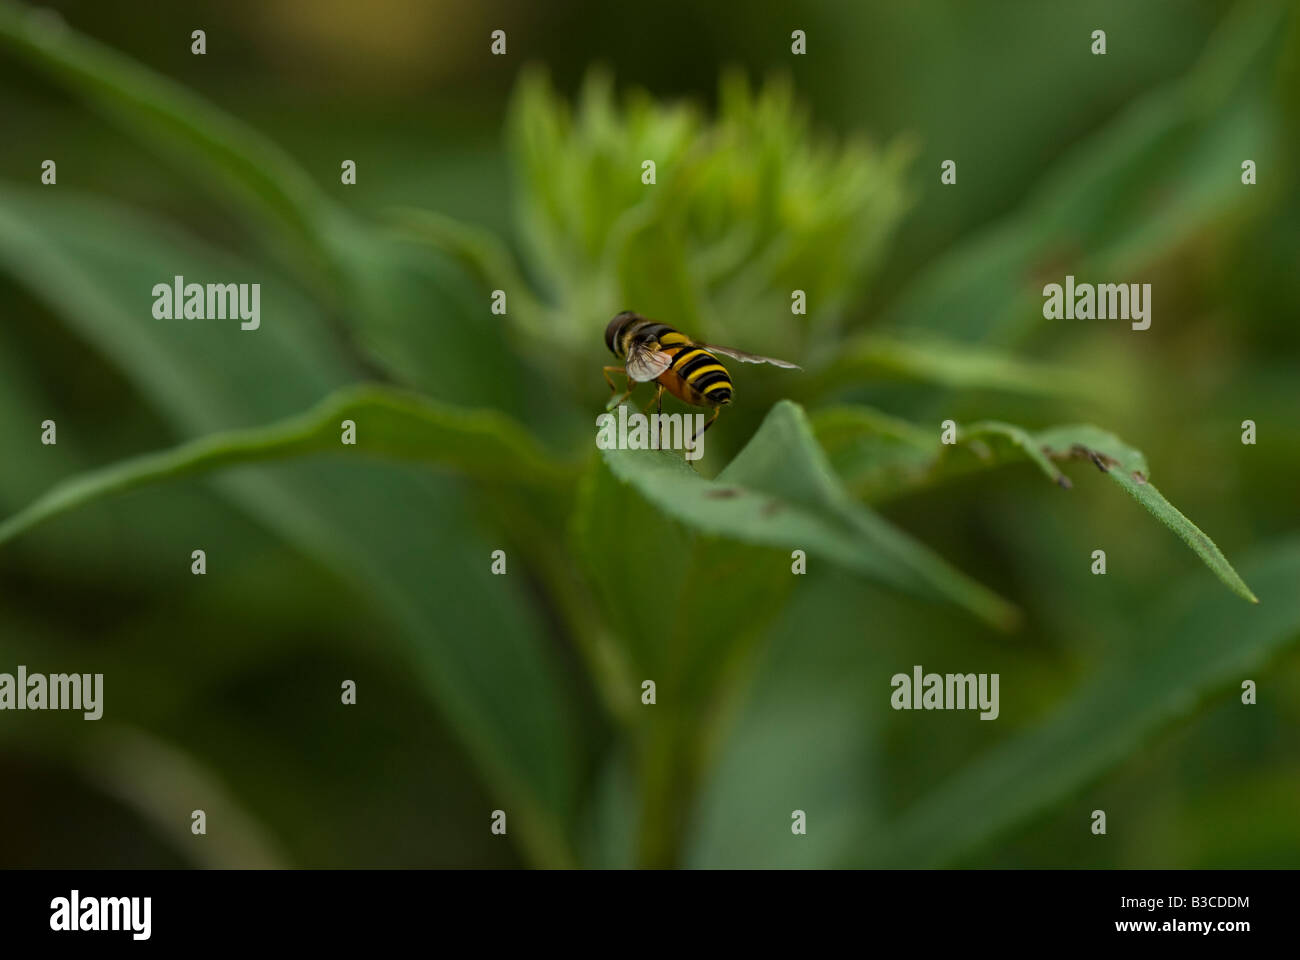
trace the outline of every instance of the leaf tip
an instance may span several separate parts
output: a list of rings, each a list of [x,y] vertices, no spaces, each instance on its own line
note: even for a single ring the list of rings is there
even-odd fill
[[[1259,599],[1239,575],[1233,570],[1234,578],[1230,581],[1225,578],[1225,581],[1232,591],[1243,599],[1252,604],[1258,605],[1260,601]]]

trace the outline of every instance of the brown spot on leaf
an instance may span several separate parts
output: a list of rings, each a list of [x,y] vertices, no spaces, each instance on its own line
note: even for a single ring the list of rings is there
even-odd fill
[[[1101,472],[1108,472],[1109,468],[1118,464],[1117,460],[1099,451],[1093,450],[1081,444],[1074,444],[1071,448],[1070,455],[1076,458],[1089,459]]]

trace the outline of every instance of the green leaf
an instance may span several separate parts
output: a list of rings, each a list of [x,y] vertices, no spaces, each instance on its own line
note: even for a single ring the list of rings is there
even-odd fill
[[[1057,484],[1069,488],[1070,483],[1042,450],[1043,444],[1022,428],[992,420],[957,428],[957,444],[940,443],[941,423],[929,430],[874,409],[860,406],[843,406],[820,409],[812,418],[814,433],[849,493],[869,502],[879,502],[980,470],[1029,459]],[[1086,439],[1096,439],[1095,434],[1088,434]]]
[[[1085,425],[1057,428],[1037,434],[1032,441],[1051,457],[1087,456],[1115,482],[1187,544],[1230,590],[1253,604],[1259,600],[1238,574],[1215,543],[1189,519],[1170,503],[1148,479],[1149,473],[1143,455],[1106,431]]]
[[[1058,485],[1069,489],[1071,482],[1057,466],[1058,462],[1081,458],[1094,464],[1186,543],[1230,590],[1253,604],[1257,599],[1214,542],[1162,495],[1152,482],[1144,455],[1109,432],[1090,425],[1066,425],[1035,433],[1013,425],[989,420],[958,428],[956,445],[938,442],[938,429],[931,433],[870,409],[843,407],[820,411],[814,419],[814,431],[849,491],[872,502],[979,469],[1027,459]]]
[[[1245,568],[1267,602],[1247,611],[1190,583],[1153,618],[1154,630],[1133,635],[1129,654],[1104,666],[1050,718],[1005,741],[867,841],[856,863],[924,867],[948,864],[1003,831],[1074,792],[1125,757],[1171,721],[1191,713],[1204,698],[1235,685],[1300,635],[1300,542],[1292,538],[1252,557]],[[1014,723],[1019,713],[1012,693],[1004,689],[1001,716]]]
[[[538,339],[545,337],[550,317],[545,308],[535,298],[507,244],[491,231],[475,225],[464,223],[432,211],[415,208],[400,207],[387,212],[385,219],[401,237],[439,249],[470,271],[481,287],[488,290],[499,289],[509,290],[509,308],[506,315],[509,320]]]
[[[124,210],[121,206],[64,189],[54,192],[0,185],[0,266],[63,317],[74,333],[98,347],[114,364],[145,384],[156,407],[193,434],[251,425],[300,412],[330,391],[360,378],[360,369],[338,349],[317,309],[277,272],[201,244],[180,230]],[[261,285],[262,329],[245,332],[233,321],[154,320],[152,286],[177,274],[222,280],[257,277]],[[257,339],[259,349],[248,350],[250,336]],[[286,354],[294,356],[291,366],[283,363]]]
[[[885,377],[933,384],[955,390],[986,389],[1029,395],[1101,400],[1103,395],[1095,381],[1067,368],[1027,361],[1001,351],[945,340],[932,336],[891,336],[872,333],[851,339],[839,348],[834,362],[822,375],[823,387]]]
[[[579,494],[574,529],[575,550],[607,613],[633,676],[655,677],[660,701],[653,714],[635,713],[634,720],[643,729],[636,741],[641,786],[639,863],[655,866],[675,865],[685,851],[692,790],[713,763],[723,732],[749,676],[756,641],[767,632],[797,579],[791,572],[789,551],[797,548],[893,586],[954,603],[1003,628],[1015,619],[1016,610],[850,499],[837,486],[807,428],[802,410],[791,402],[778,403],[747,447],[715,481],[705,480],[686,464],[679,452],[603,450],[608,468],[590,473]],[[654,588],[649,596],[635,586],[652,571]]]
[[[752,544],[802,550],[914,594],[956,603],[986,621],[1006,629],[1018,616],[1013,606],[955,569],[924,546],[856,502],[842,488],[813,437],[802,407],[784,400],[774,407],[749,443],[715,481],[706,480],[689,467],[679,452],[611,449],[602,452],[613,473],[636,488],[651,504],[695,529]]]
[[[811,416],[812,429],[830,464],[850,495],[868,502],[879,502],[913,491],[941,479],[935,439],[940,428],[937,422],[931,431],[873,408],[854,405],[821,408]]]
[[[343,214],[283,150],[251,128],[178,84],[91,38],[77,33],[47,12],[0,0],[0,42],[103,110],[123,127],[156,147],[180,154],[184,161],[180,168],[203,186],[222,187],[263,226],[274,227],[278,239],[290,242],[302,265],[331,270],[339,250],[331,245],[336,227],[341,226]]]
[[[880,645],[866,642],[844,624],[871,621],[879,631],[880,595],[849,574],[797,578],[795,594],[784,615],[773,623],[752,683],[703,786],[687,844],[686,865],[705,868],[822,868],[839,864],[845,848],[865,832],[865,825],[881,823],[880,726],[875,698],[863,695],[882,670]],[[817,827],[791,844],[791,811],[805,810]]]
[[[548,396],[527,382],[524,369],[507,341],[507,328],[489,315],[490,292],[445,252],[415,245],[384,231],[357,230],[346,267],[355,308],[346,321],[358,344],[395,379],[426,394],[461,404],[491,406],[524,417],[531,408],[550,403]]]
[[[276,257],[289,252],[289,265],[305,274],[325,302],[343,304],[339,317],[385,370],[411,387],[472,403],[488,403],[518,412],[526,409],[518,366],[504,345],[498,325],[471,325],[462,321],[485,310],[485,295],[462,267],[444,255],[412,250],[352,217],[315,184],[307,172],[271,140],[172,81],[54,20],[0,0],[0,39],[52,77],[106,111],[112,119],[151,146],[182,155],[181,170],[205,188],[217,188],[254,221],[254,233]],[[429,323],[430,314],[444,317],[444,323]]]
[[[178,856],[195,866],[212,869],[282,869],[291,863],[278,841],[214,772],[176,746],[127,724],[102,718],[72,738],[50,731],[15,738],[10,724],[0,728],[0,743],[8,750],[29,753],[42,764],[57,763],[82,779],[89,786],[128,808]],[[194,844],[187,812],[199,808],[229,832],[222,844]]]
[[[23,366],[20,349],[21,342],[15,335],[19,327],[16,322],[0,329],[0,442],[10,449],[17,449],[22,440],[39,435],[32,431],[50,414],[51,402],[35,372]],[[69,443],[60,443],[45,450],[52,456],[32,457],[23,470],[0,470],[0,510],[10,509],[31,498],[33,493],[71,471],[84,458]],[[6,306],[7,313],[17,322],[15,305],[11,303]]]
[[[1277,139],[1277,122],[1268,102],[1273,81],[1269,74],[1285,34],[1286,3],[1240,5],[1223,22],[1199,64],[1185,76],[1138,99],[1100,131],[1071,149],[1016,213],[970,236],[913,278],[888,313],[888,320],[896,327],[937,332],[956,341],[1014,343],[1042,323],[1042,286],[1073,274],[1082,282],[1131,281],[1202,234],[1222,234],[1228,221],[1247,212],[1236,173],[1244,156],[1281,167],[1286,163]]]
[[[104,497],[150,484],[234,466],[319,454],[374,456],[387,459],[406,460],[452,468],[485,484],[498,485],[508,481],[555,496],[572,474],[550,461],[514,423],[494,412],[460,410],[377,385],[343,389],[301,416],[259,428],[214,434],[165,452],[137,457],[61,482],[24,510],[0,524],[0,544],[55,516]],[[341,423],[346,420],[355,422],[356,447],[341,444]]]
[[[411,663],[410,678],[440,706],[502,807],[519,809],[517,837],[532,860],[554,866],[573,862],[566,828],[576,803],[578,735],[571,726],[558,665],[523,579],[490,575],[489,558],[494,547],[465,508],[464,490],[418,465],[325,461],[231,470],[213,482],[245,510],[356,585],[392,627],[391,637]],[[0,266],[51,306],[76,333],[110,359],[183,437],[266,423],[301,411],[359,377],[316,312],[275,273],[208,250],[184,234],[67,192],[0,190]],[[204,278],[259,277],[262,284],[262,327],[246,333],[236,323],[154,320],[149,290],[177,272]]]
[[[636,863],[663,868],[677,864],[697,781],[709,766],[729,700],[736,696],[755,646],[785,602],[793,583],[788,554],[704,535],[663,517],[634,487],[618,480],[598,458],[580,487],[571,533],[574,550],[615,638],[622,688],[617,699],[633,708],[623,711],[634,743],[641,791]],[[658,697],[653,712],[638,708],[641,679],[654,678]]]

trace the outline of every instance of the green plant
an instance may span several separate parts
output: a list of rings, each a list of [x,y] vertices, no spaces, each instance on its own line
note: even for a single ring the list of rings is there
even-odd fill
[[[755,856],[717,815],[743,738],[788,757],[783,731],[821,722],[848,741],[862,717],[819,715],[808,689],[782,688],[789,725],[775,731],[750,714],[764,685],[763,642],[781,650],[780,626],[799,602],[789,564],[793,549],[846,573],[801,609],[847,618],[863,582],[954,609],[983,637],[1019,623],[1020,609],[869,506],[1022,458],[1060,483],[1065,460],[1092,461],[1181,538],[1235,595],[1254,602],[1251,581],[1271,603],[1238,648],[1204,626],[1235,622],[1237,599],[1207,594],[1190,622],[1169,615],[1132,671],[1118,655],[1038,733],[1020,733],[905,815],[891,840],[869,784],[835,782],[835,763],[802,776],[808,792],[856,803],[853,849],[811,848],[811,862],[945,862],[1093,775],[1158,725],[1296,634],[1300,603],[1284,585],[1300,568],[1294,546],[1274,547],[1239,575],[1215,544],[1159,493],[1142,453],[1090,425],[1028,430],[995,421],[973,421],[948,448],[929,409],[906,422],[851,395],[878,374],[922,383],[936,398],[969,388],[1106,411],[1096,377],[1009,352],[1035,311],[1023,309],[1032,258],[1073,228],[1072,216],[1024,217],[1001,244],[970,245],[917,280],[884,325],[863,325],[859,309],[908,205],[908,146],[839,145],[817,138],[783,82],[752,92],[738,75],[723,78],[717,118],[634,94],[618,105],[610,78],[595,71],[572,112],[538,73],[522,78],[507,128],[516,171],[521,264],[503,239],[424,210],[401,209],[376,222],[345,210],[279,149],[236,120],[94,42],[47,26],[8,2],[0,6],[0,41],[94,104],[242,212],[259,259],[211,249],[177,227],[99,199],[0,187],[0,266],[51,306],[77,335],[104,353],[175,432],[178,446],[61,481],[0,526],[0,543],[102,496],[207,471],[314,457],[312,470],[236,470],[220,475],[221,490],[243,509],[353,581],[401,638],[420,684],[446,716],[538,865],[713,863]],[[753,375],[725,429],[700,473],[665,451],[594,451],[590,438],[604,389],[599,376],[602,324],[625,306],[720,341],[806,361],[806,380]],[[172,275],[260,277],[272,314],[251,349],[240,332],[159,326],[141,306],[141,291]],[[1069,210],[1127,172],[1152,144],[1122,124],[1102,137],[1084,177],[1064,177],[1038,204]],[[1098,230],[1096,260],[1162,256],[1175,230],[1159,218],[1120,232]],[[1238,105],[1230,98],[1214,110],[1181,101],[1165,123],[1186,140],[1211,142]],[[1263,15],[1228,36],[1203,71],[1252,60],[1268,42]],[[1175,226],[1214,221],[1220,198],[1191,180]],[[517,578],[490,576],[487,556],[501,542],[543,588],[540,602]],[[567,674],[547,633],[554,618],[586,668],[580,681]],[[589,686],[602,706],[605,735],[582,729],[574,703]],[[506,289],[511,306],[503,323],[487,314],[490,289]],[[869,746],[854,743],[835,761],[870,769]],[[1179,623],[1195,624],[1196,665],[1186,667]],[[659,684],[655,710],[642,710],[639,684],[649,676]],[[660,179],[649,189],[636,177],[643,158],[656,158]],[[815,305],[806,321],[788,312],[794,288]],[[357,423],[357,447],[339,448],[341,420]],[[367,364],[390,383],[360,385]],[[426,466],[473,483],[429,479]],[[428,576],[429,553],[453,554]],[[465,518],[490,516],[487,535]]]

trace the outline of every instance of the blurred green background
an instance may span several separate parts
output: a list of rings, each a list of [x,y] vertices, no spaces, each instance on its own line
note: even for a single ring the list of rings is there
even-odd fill
[[[404,461],[339,454],[257,462],[95,501],[0,546],[0,670],[104,672],[106,714],[0,713],[0,866],[859,866],[1296,867],[1300,857],[1300,497],[1300,229],[1300,17],[1289,3],[755,3],[734,7],[664,0],[633,16],[608,4],[268,0],[257,4],[0,3],[0,515],[13,516],[65,477],[215,433],[282,422],[349,384],[384,382],[426,398],[445,431]],[[659,481],[659,458],[600,458],[591,437],[605,400],[603,325],[625,307],[742,349],[791,357],[806,370],[733,369],[738,398],[709,432],[700,477],[715,477],[787,398],[810,417],[778,411],[730,478],[830,522],[862,522],[881,571],[809,545],[808,574],[795,577],[777,523],[727,527],[691,476]],[[1095,424],[1144,452],[1158,488],[1219,545],[1262,602],[1235,597],[1190,550],[1085,462],[1065,492],[1011,453],[932,472],[940,420]],[[1135,334],[1124,321],[1043,321],[1041,287],[1070,273],[1081,281],[1153,283],[1152,329]],[[153,320],[151,286],[180,273],[197,282],[261,282],[263,326]],[[912,669],[1001,674],[1001,716],[890,710],[890,676]],[[793,288],[809,291],[809,316],[790,316]],[[39,445],[43,419],[58,421],[58,446]],[[208,835],[189,834],[192,809],[208,811]],[[493,288],[509,295],[507,318],[488,311]],[[507,31],[507,55],[488,54],[491,30]],[[508,812],[508,836],[488,832],[494,808]],[[39,185],[43,160],[58,161],[58,185]],[[808,55],[790,55],[791,30],[807,31]],[[1240,704],[1241,680],[1258,682],[1259,704]],[[342,680],[358,682],[358,705],[339,704]],[[808,836],[791,836],[792,810],[808,812]],[[489,573],[492,550],[507,550],[509,574]],[[658,704],[641,705],[641,680],[657,680]],[[1090,834],[1092,810],[1108,812],[1107,836]],[[641,160],[656,159],[658,183],[640,184]],[[190,551],[202,547],[209,573],[191,576]],[[1241,184],[1241,160],[1257,162],[1258,185]],[[339,184],[344,159],[357,161],[357,185]],[[1096,548],[1107,550],[1108,575],[1089,573]],[[1107,31],[1107,55],[1089,53],[1094,29]],[[1242,420],[1258,424],[1258,444],[1240,443]],[[783,423],[806,445],[782,447]]]

